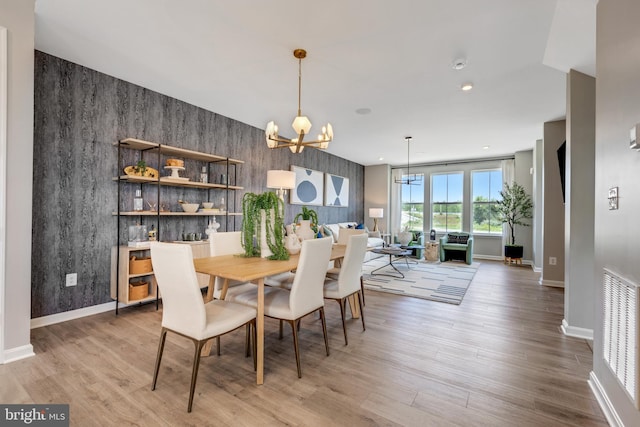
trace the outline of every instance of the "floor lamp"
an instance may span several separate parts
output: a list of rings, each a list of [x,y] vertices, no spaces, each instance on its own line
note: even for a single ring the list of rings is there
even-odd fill
[[[374,219],[374,226],[373,231],[379,231],[378,224],[378,220],[379,218],[383,218],[383,208],[369,208],[369,217]]]

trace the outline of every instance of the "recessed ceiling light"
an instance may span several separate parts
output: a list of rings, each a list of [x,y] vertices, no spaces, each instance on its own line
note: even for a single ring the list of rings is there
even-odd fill
[[[471,83],[465,83],[461,85],[461,89],[464,91],[469,91],[473,88],[473,84]]]
[[[482,147],[484,150],[488,150],[490,147],[491,146],[487,145]]]
[[[466,59],[462,58],[461,58],[454,60],[451,65],[451,67],[455,70],[461,70],[466,67],[467,63]]]
[[[384,157],[379,157],[379,161],[385,160],[384,159]]]
[[[363,108],[359,108],[355,110],[357,114],[363,115],[367,115],[371,113],[372,112],[371,108],[366,108],[367,107]]]

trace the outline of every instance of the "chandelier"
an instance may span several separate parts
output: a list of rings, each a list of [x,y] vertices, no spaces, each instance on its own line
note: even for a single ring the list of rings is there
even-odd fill
[[[322,131],[316,140],[310,141],[304,141],[304,137],[308,134],[312,126],[311,122],[307,117],[302,115],[301,110],[301,62],[306,56],[307,52],[303,49],[295,49],[293,52],[294,57],[298,59],[299,63],[298,96],[298,110],[297,115],[292,124],[292,126],[298,136],[290,140],[278,136],[278,127],[272,120],[268,123],[265,131],[267,144],[270,149],[288,147],[294,153],[301,153],[305,147],[309,146],[315,148],[326,149],[333,138],[333,131],[330,123],[322,127]]]
[[[410,165],[409,161],[410,157],[410,144],[412,137],[408,135],[405,139],[407,143],[407,173],[403,174],[401,178],[396,178],[395,181],[396,184],[411,185],[419,185],[418,181],[422,181],[422,175],[414,174],[410,174]]]

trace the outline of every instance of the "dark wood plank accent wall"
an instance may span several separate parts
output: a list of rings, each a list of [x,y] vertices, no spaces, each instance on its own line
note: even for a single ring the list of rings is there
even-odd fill
[[[363,221],[364,170],[363,166],[315,149],[307,149],[301,154],[294,155],[287,149],[269,150],[265,144],[263,130],[41,52],[35,51],[35,98],[32,257],[32,318],[73,310],[109,302],[110,248],[117,243],[117,220],[112,214],[117,208],[117,183],[111,179],[119,173],[116,147],[111,144],[123,138],[131,137],[244,160],[245,164],[238,167],[238,184],[246,189],[235,194],[236,211],[240,211],[241,198],[245,191],[260,193],[266,191],[266,172],[271,169],[289,169],[292,164],[347,177],[350,183],[349,208],[316,207],[320,222]],[[207,218],[187,218],[164,218],[159,232],[163,240],[174,240],[184,231],[205,231]],[[167,198],[200,200],[203,193],[180,189],[162,189],[173,192]],[[65,288],[66,273],[78,273],[78,286]],[[285,221],[291,222],[301,206],[287,204]],[[122,197],[124,207],[131,198],[130,189],[126,189]],[[229,221],[229,229],[239,229],[242,221],[239,216],[235,223]],[[214,200],[218,203],[224,192],[214,193]],[[121,222],[124,230],[135,219]],[[194,180],[198,172],[194,167],[189,173]],[[232,206],[234,199],[225,202]],[[177,203],[170,208],[177,210]]]

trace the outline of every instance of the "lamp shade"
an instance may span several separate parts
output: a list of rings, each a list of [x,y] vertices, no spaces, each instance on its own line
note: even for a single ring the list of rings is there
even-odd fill
[[[312,125],[309,119],[305,116],[297,116],[294,120],[292,124],[292,127],[296,132],[299,136],[302,132],[306,135],[308,134],[312,126]]]
[[[267,170],[267,188],[284,189],[293,189],[295,186],[295,181],[296,177],[295,172],[291,171],[279,170]]]
[[[383,208],[369,208],[369,217],[372,218],[383,218]]]

